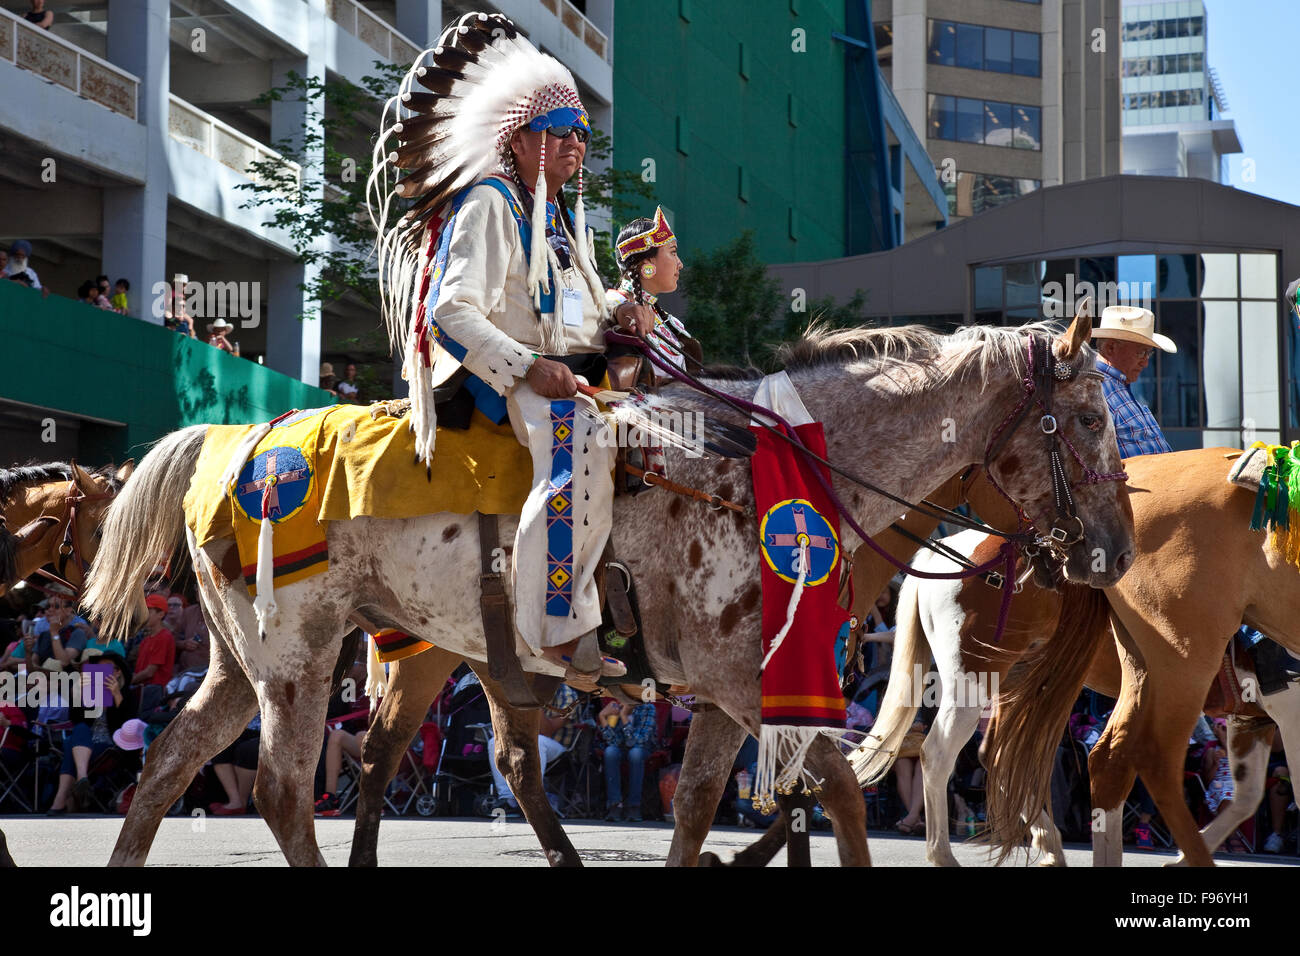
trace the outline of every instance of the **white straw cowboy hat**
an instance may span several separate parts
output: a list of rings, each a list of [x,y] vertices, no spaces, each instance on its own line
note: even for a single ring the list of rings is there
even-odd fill
[[[210,332],[226,332],[234,329],[234,325],[219,317],[215,322],[209,323],[207,327]]]
[[[1133,306],[1110,306],[1103,310],[1100,325],[1095,328],[1092,333],[1093,338],[1108,338],[1152,346],[1170,353],[1177,353],[1176,344],[1166,336],[1154,332],[1155,316],[1149,309]]]

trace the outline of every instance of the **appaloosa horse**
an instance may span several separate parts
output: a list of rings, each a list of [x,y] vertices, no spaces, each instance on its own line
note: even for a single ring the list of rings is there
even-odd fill
[[[813,417],[825,425],[830,461],[849,474],[870,474],[878,486],[901,497],[920,498],[971,464],[984,461],[1004,430],[988,469],[1004,490],[1044,528],[1061,523],[1043,429],[1019,426],[1036,402],[1047,401],[1072,454],[1062,458],[1078,526],[1063,549],[1067,577],[1103,587],[1119,579],[1132,559],[1130,516],[1121,484],[1103,479],[1119,469],[1118,454],[1088,339],[1091,324],[1085,314],[1060,336],[1045,328],[967,328],[945,338],[917,328],[810,333],[784,352],[786,370]],[[208,679],[156,743],[113,855],[113,863],[143,863],[160,818],[203,762],[233,739],[260,706],[263,724],[256,799],[291,864],[320,863],[312,826],[311,784],[334,656],[353,611],[425,638],[456,654],[485,661],[486,651],[477,609],[479,543],[461,515],[441,514],[406,520],[356,519],[329,523],[330,569],[276,591],[278,611],[261,639],[247,589],[220,571],[232,541],[190,548],[214,635]],[[669,862],[694,863],[740,740],[760,729],[759,557],[753,547],[753,501],[747,465],[669,455],[674,479],[746,505],[748,516],[716,512],[673,497],[648,495],[616,502],[614,544],[637,578],[651,667],[662,681],[688,685],[718,706],[695,717],[700,728],[689,744],[675,803],[677,823]],[[103,551],[91,574],[88,602],[110,631],[126,629],[140,613],[138,593],[153,556],[174,546],[186,529],[182,503],[206,433],[194,427],[166,437],[152,450],[109,515]],[[805,761],[834,824],[842,862],[867,864],[863,801],[848,765],[830,737],[812,745]],[[836,475],[832,482],[850,520],[870,535],[889,524],[899,506]],[[669,385],[663,397],[684,411],[724,418],[730,410],[718,400]],[[663,561],[665,541],[673,541],[682,560],[674,568]],[[723,386],[750,398],[756,383],[731,381]],[[581,439],[596,440],[600,422],[583,421]],[[857,533],[844,529],[845,546],[857,547]],[[525,667],[545,671],[547,663],[530,658]],[[437,587],[429,587],[429,569],[437,567]],[[1030,376],[1028,354],[1039,362]]]

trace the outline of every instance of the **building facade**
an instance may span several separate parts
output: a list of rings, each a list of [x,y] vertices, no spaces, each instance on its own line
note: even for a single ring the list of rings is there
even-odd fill
[[[1134,390],[1150,406],[1175,449],[1246,445],[1255,440],[1284,444],[1300,438],[1300,339],[1295,318],[1280,300],[1289,280],[1300,275],[1300,208],[1199,179],[1114,176],[1041,190],[892,251],[816,264],[790,264],[772,268],[787,292],[802,288],[810,299],[830,296],[845,302],[859,289],[870,290],[870,319],[891,324],[921,323],[948,330],[963,324],[1023,324],[1041,319],[1070,319],[1085,296],[1093,297],[1095,313],[1106,304],[1140,304],[1156,313],[1156,330],[1175,340],[1178,354],[1157,352]]]
[[[1208,24],[1203,0],[1176,0],[1156,3],[1125,0],[1123,13],[1122,105],[1123,109],[1123,164],[1125,173],[1168,176],[1192,176],[1223,183],[1223,156],[1243,151],[1233,121],[1221,117],[1226,108],[1222,87],[1208,60]]]
[[[924,135],[926,148],[939,169],[954,220],[973,215],[1043,187],[1120,173],[1119,61],[1119,0],[877,0],[873,10],[874,28],[883,71],[909,122]]]
[[[338,363],[364,350],[377,365],[389,359],[377,308],[350,295],[320,307],[304,290],[312,276],[297,257],[292,236],[249,202],[259,162],[311,187],[316,198],[337,185],[309,177],[274,148],[283,141],[320,156],[321,112],[293,96],[267,102],[263,95],[297,76],[309,82],[345,81],[358,84],[384,67],[407,68],[451,19],[470,9],[507,14],[538,46],[570,66],[597,125],[608,127],[613,88],[612,59],[613,0],[511,0],[442,3],[434,0],[48,0],[55,22],[48,31],[26,21],[27,0],[0,0],[0,124],[1,246],[21,238],[32,242],[31,264],[52,296],[4,296],[0,311],[22,304],[23,316],[4,316],[18,332],[7,341],[7,354],[40,366],[55,359],[66,373],[99,382],[121,355],[106,343],[70,340],[57,356],[46,354],[49,336],[21,333],[25,325],[76,328],[63,319],[80,283],[101,274],[130,280],[130,316],[160,328],[178,274],[189,277],[184,293],[201,301],[197,331],[217,317],[232,321],[245,366],[201,363],[206,400],[165,404],[174,414],[158,417],[153,387],[126,388],[141,398],[104,415],[88,391],[68,390],[61,406],[21,375],[0,383],[0,419],[11,413],[20,431],[32,408],[88,428],[128,429],[132,443],[143,437],[132,421],[148,421],[165,430],[209,413],[213,422],[260,415],[264,404],[238,397],[299,394],[274,382],[276,373],[310,385],[316,404],[329,397],[315,390],[323,359]],[[330,141],[346,160],[368,161],[378,109]],[[133,364],[153,370],[174,366],[170,338],[129,336],[144,353]],[[179,393],[190,394],[190,382],[175,380]],[[91,447],[111,447],[114,440],[96,438]]]
[[[668,0],[658,3],[619,3],[616,24],[614,147],[617,167],[640,171],[667,212],[684,250],[714,248],[752,229],[759,257],[769,262],[820,259],[897,245],[911,235],[932,231],[946,221],[942,196],[919,136],[909,125],[875,65],[869,0]]]

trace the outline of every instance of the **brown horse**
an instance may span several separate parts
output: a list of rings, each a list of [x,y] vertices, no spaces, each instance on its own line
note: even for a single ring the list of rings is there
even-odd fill
[[[51,463],[0,470],[0,506],[4,512],[0,522],[0,595],[48,564],[55,566],[55,572],[78,592],[84,583],[84,576],[99,548],[99,526],[112,499],[133,471],[134,463],[129,461],[115,471],[110,468],[89,472],[74,463]]]
[[[1105,813],[1099,829],[1094,828],[1094,863],[1115,866],[1122,860],[1122,808],[1139,773],[1189,865],[1212,865],[1212,857],[1183,798],[1183,772],[1187,741],[1222,661],[1228,640],[1243,622],[1263,632],[1295,654],[1300,651],[1300,572],[1275,554],[1262,534],[1249,529],[1254,496],[1226,482],[1228,449],[1202,449],[1127,460],[1139,555],[1127,577],[1106,592],[1081,594],[1079,615],[1062,622],[1052,642],[1064,637],[1073,647],[1067,680],[1058,675],[1059,699],[1049,702],[1040,690],[1044,669],[1034,664],[1022,685],[1027,691],[1006,696],[1000,705],[989,776],[990,818],[994,839],[1006,846],[1019,846],[1046,799],[1043,739],[1055,746],[1063,721],[1048,719],[1076,696],[1087,667],[1107,629],[1094,626],[1108,599],[1121,669],[1118,702],[1103,735],[1088,757],[1093,807]],[[1232,760],[1258,761],[1258,734],[1244,734],[1231,750]]]

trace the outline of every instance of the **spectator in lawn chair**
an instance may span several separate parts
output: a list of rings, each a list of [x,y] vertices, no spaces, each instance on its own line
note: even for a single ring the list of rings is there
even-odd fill
[[[161,701],[164,688],[174,675],[176,644],[174,635],[163,627],[163,621],[168,609],[167,599],[159,594],[150,594],[146,599],[149,615],[144,631],[144,637],[137,653],[135,676],[130,685],[140,688],[139,709],[144,712],[153,709]]]
[[[642,821],[641,800],[645,760],[653,750],[656,727],[656,712],[653,702],[636,705],[622,704],[610,699],[599,713],[598,724],[601,736],[605,745],[604,762],[606,785],[606,820],[638,822]],[[622,795],[621,780],[622,765],[626,762],[629,767],[628,795],[626,801]]]
[[[132,696],[126,690],[130,683],[130,673],[125,661],[117,654],[103,654],[96,662],[113,664],[113,670],[104,680],[98,715],[94,713],[95,708],[69,707],[69,719],[73,726],[66,739],[57,792],[48,814],[55,815],[71,812],[85,812],[93,806],[92,782],[89,778],[90,765],[113,745],[112,734],[137,714]]]
[[[573,721],[573,715],[579,702],[579,693],[563,682],[543,710],[540,721],[538,745],[543,778],[549,764],[573,745],[580,729]],[[494,736],[489,736],[487,750],[498,797],[495,807],[505,809],[508,817],[522,814],[519,805],[497,765]]]
[[[70,592],[56,585],[51,587],[49,597],[39,605],[44,611],[44,616],[31,622],[19,643],[7,658],[3,669],[16,671],[24,667],[32,673],[40,669],[59,670],[73,664],[94,634],[85,619],[75,615]]]

